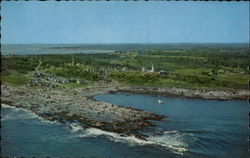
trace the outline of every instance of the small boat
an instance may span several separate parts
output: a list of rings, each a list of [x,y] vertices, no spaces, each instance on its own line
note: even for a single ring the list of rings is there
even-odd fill
[[[159,100],[158,101],[159,104],[164,102],[165,101]]]

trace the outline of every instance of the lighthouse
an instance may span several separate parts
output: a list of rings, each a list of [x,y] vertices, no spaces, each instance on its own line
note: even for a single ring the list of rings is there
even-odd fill
[[[152,65],[151,72],[155,72],[154,66],[152,62]]]

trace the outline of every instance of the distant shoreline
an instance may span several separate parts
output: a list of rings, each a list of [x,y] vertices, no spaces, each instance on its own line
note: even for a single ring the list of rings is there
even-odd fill
[[[129,88],[127,87],[123,88],[121,88],[117,91],[120,92],[126,92],[138,94],[145,94],[160,95],[165,96],[182,97],[193,98],[211,100],[247,100],[250,95],[250,91],[246,90],[238,90],[232,91],[234,90],[229,91],[209,90],[191,90],[183,88],[175,88],[177,87],[169,88],[158,88],[132,87]]]
[[[136,45],[134,44],[143,45],[152,45],[163,44],[170,45],[175,44],[179,45],[184,44],[195,44],[193,45],[200,44],[198,45],[203,44],[210,44],[212,45],[223,44],[221,45],[226,44],[224,45],[229,44],[240,44],[249,45],[249,43],[244,43],[228,42],[223,42],[225,43],[219,42],[200,43],[196,42],[174,42],[170,43],[170,42],[167,43],[163,42],[147,43],[129,43],[123,42],[125,43],[2,43],[2,45]]]
[[[21,44],[2,44],[1,51],[1,55],[7,55],[10,53],[16,55],[41,55],[46,54],[44,51],[38,52],[43,49],[43,50],[52,51],[48,54],[76,54],[80,51],[107,51],[111,52],[120,51],[147,50],[153,49],[160,50],[183,49],[204,48],[208,48],[206,47],[222,49],[225,48],[244,48],[248,49],[249,45],[248,43],[81,43],[77,44],[69,43],[61,44],[57,43],[53,44],[37,43],[32,44],[26,43],[28,44],[25,43]],[[64,53],[61,53],[63,49]]]
[[[192,90],[183,88],[169,87],[160,88],[156,87],[150,87],[130,86],[114,87],[110,86],[112,87],[96,87],[97,90],[93,87],[92,91],[96,91],[91,94],[89,94],[89,96],[93,96],[101,94],[110,93],[125,92],[137,94],[146,94],[157,95],[175,97],[182,97],[193,98],[211,100],[247,100],[250,96],[250,91],[242,89],[243,90],[198,90],[200,89]]]

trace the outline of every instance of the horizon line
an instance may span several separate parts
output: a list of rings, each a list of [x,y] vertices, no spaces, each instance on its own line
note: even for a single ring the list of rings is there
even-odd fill
[[[108,45],[115,44],[113,45],[118,44],[249,44],[249,42],[161,42],[143,43],[137,42],[139,43],[133,42],[134,43],[129,43],[123,42],[125,43],[1,43],[1,45],[27,45],[32,44],[36,45],[35,44],[41,45],[45,44],[43,45],[50,45],[48,44],[54,45],[58,44],[59,45],[63,44],[68,45],[83,45],[87,44],[92,45],[90,44],[97,45]]]

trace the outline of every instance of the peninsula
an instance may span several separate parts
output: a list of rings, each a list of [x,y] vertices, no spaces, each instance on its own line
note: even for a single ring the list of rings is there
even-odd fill
[[[154,50],[141,50],[115,51],[105,54],[71,54],[57,55],[53,54],[41,55],[14,55],[10,54],[1,56],[2,66],[1,80],[2,84],[1,89],[2,93],[1,98],[1,103],[20,108],[25,108],[48,120],[60,122],[64,124],[68,122],[76,122],[81,124],[85,128],[92,127],[101,129],[107,131],[119,133],[122,135],[133,135],[141,139],[146,140],[147,136],[140,132],[146,128],[152,128],[155,126],[153,121],[162,121],[167,120],[167,116],[164,116],[138,109],[117,105],[95,100],[93,96],[104,93],[127,92],[145,94],[153,94],[171,96],[177,96],[192,97],[206,99],[217,99],[224,100],[239,99],[244,100],[248,98],[250,93],[248,87],[249,72],[247,60],[247,48],[240,46],[237,48],[213,48]],[[68,50],[72,48],[64,48]]]

